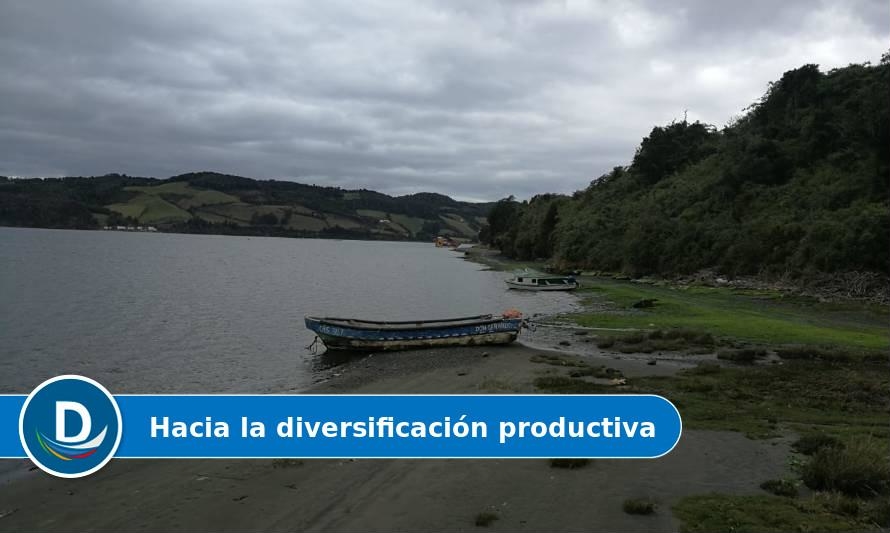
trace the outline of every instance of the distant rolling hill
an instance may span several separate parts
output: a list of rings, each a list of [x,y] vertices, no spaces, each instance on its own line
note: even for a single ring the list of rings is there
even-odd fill
[[[440,194],[422,193],[395,197],[368,190],[348,190],[282,181],[253,179],[210,172],[182,174],[165,180],[112,174],[103,176],[36,179],[13,179],[0,177],[0,225],[29,227],[86,229],[122,225],[152,225],[163,231],[205,233],[402,240],[429,240],[440,234],[466,240],[475,240],[492,204],[460,202]]]

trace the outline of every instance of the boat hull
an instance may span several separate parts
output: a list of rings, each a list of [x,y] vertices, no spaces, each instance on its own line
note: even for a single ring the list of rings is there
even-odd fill
[[[502,344],[508,344],[516,339],[522,325],[522,319],[501,319],[481,321],[477,323],[464,323],[452,326],[424,327],[421,321],[417,326],[407,327],[392,326],[380,327],[348,327],[339,322],[327,322],[323,319],[305,317],[306,327],[315,332],[329,350],[381,351],[389,351],[454,346],[468,346]]]
[[[509,344],[517,338],[518,333],[495,333],[493,334],[445,338],[402,340],[371,340],[349,339],[319,335],[328,350],[376,351],[393,351],[441,347]]]

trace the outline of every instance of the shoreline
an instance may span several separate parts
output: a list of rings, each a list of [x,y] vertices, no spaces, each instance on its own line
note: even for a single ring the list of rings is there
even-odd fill
[[[883,306],[890,305],[890,292],[887,288],[890,278],[883,274],[872,272],[855,272],[823,273],[808,277],[791,278],[777,275],[745,275],[733,276],[722,274],[713,269],[706,269],[691,274],[666,276],[658,275],[635,277],[620,273],[594,270],[584,271],[581,276],[597,280],[621,281],[645,285],[664,285],[674,287],[691,287],[696,286],[746,291],[772,291],[789,296],[812,298],[819,301],[876,305]],[[528,266],[541,271],[544,267],[544,260],[525,261],[509,258],[497,249],[481,244],[466,251],[464,260],[485,266],[490,270],[507,271]],[[849,285],[863,285],[855,290],[849,290]]]
[[[623,385],[615,376],[629,378],[629,388],[660,393],[687,413],[692,427],[711,429],[684,429],[680,442],[668,455],[652,460],[593,460],[574,469],[554,468],[548,459],[441,459],[115,460],[98,473],[80,480],[61,480],[34,470],[26,459],[0,475],[0,531],[39,530],[255,530],[368,531],[417,530],[476,531],[475,517],[488,512],[498,517],[489,527],[494,530],[625,531],[677,531],[681,526],[671,507],[692,496],[719,494],[728,498],[765,497],[781,505],[799,500],[776,499],[760,488],[762,481],[796,479],[790,445],[810,419],[765,415],[751,422],[760,410],[745,413],[746,403],[714,402],[722,423],[702,425],[713,413],[700,411],[714,399],[704,388],[735,390],[758,398],[771,384],[752,391],[733,385],[740,372],[795,366],[771,353],[746,366],[720,358],[715,343],[704,353],[672,352],[660,336],[647,352],[640,346],[619,344],[608,350],[609,328],[589,328],[562,321],[557,327],[542,326],[522,333],[518,342],[505,346],[479,346],[362,354],[330,352],[316,356],[321,364],[312,385],[289,388],[286,383],[274,388],[281,392],[323,394],[487,394],[564,392],[568,390],[602,393]],[[721,369],[717,375],[679,374],[674,388],[660,380],[703,362]],[[625,500],[646,500],[656,504],[654,515],[631,515],[622,510]],[[577,300],[581,311],[596,313],[584,296]],[[762,421],[773,424],[767,435],[748,437],[764,428]],[[800,502],[818,496],[804,487]],[[550,387],[563,381],[574,389]]]
[[[171,231],[167,229],[159,229],[155,231],[141,230],[126,230],[106,229],[102,227],[90,227],[86,228],[68,227],[11,226],[5,225],[0,225],[0,229],[14,229],[58,231],[76,231],[97,232],[119,234],[143,234],[166,235],[188,235],[207,236],[261,238],[303,239],[316,240],[351,241],[393,243],[407,243],[430,244],[428,240],[409,239],[367,238],[356,236],[329,236],[313,235],[296,235],[253,233],[225,233],[219,232],[215,233],[192,231]]]
[[[658,460],[596,460],[577,470],[552,469],[547,459],[442,460],[438,459],[396,460],[115,460],[98,473],[80,480],[61,480],[36,471],[17,480],[4,480],[0,489],[0,531],[33,530],[246,530],[475,530],[474,517],[481,512],[495,512],[499,517],[491,529],[518,530],[558,530],[675,531],[679,526],[670,511],[670,505],[686,495],[713,492],[756,494],[761,480],[786,475],[787,439],[753,441],[738,432],[686,430],[673,452]],[[567,356],[565,352],[546,351],[516,343],[509,345],[378,353],[332,369],[331,378],[304,391],[325,394],[372,393],[473,393],[538,392],[532,383],[536,376],[564,374],[567,369],[533,361],[534,356]],[[621,509],[625,498],[651,498],[660,504],[653,516],[630,516]],[[651,375],[657,369],[644,362],[601,355],[598,364],[620,363],[625,375]]]

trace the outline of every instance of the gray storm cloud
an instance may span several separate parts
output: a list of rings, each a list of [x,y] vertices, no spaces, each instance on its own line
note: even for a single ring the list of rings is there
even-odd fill
[[[286,179],[352,188],[365,187],[398,194],[430,190],[468,199],[495,199],[511,194],[522,197],[546,191],[571,192],[612,167],[629,161],[638,142],[655,125],[687,116],[721,126],[764,93],[768,82],[807,62],[827,69],[880,58],[890,38],[890,14],[884,1],[838,2],[785,1],[592,2],[474,1],[261,2],[184,0],[176,2],[60,0],[25,2],[2,0],[0,8],[0,174],[19,176],[95,175],[110,172],[163,177],[194,170],[214,170],[260,178]]]

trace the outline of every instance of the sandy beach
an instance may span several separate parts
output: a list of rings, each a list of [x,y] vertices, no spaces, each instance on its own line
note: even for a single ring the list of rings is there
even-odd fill
[[[712,492],[755,494],[762,480],[787,476],[788,443],[780,440],[750,440],[740,433],[685,430],[677,448],[658,460],[596,460],[576,470],[552,468],[547,460],[332,460],[279,461],[183,460],[116,460],[95,475],[79,480],[60,480],[36,471],[5,480],[0,489],[0,531],[45,530],[111,531],[116,530],[233,531],[252,530],[367,531],[418,530],[449,531],[481,530],[473,522],[478,513],[489,511],[500,517],[488,527],[494,530],[615,531],[675,531],[680,526],[671,514],[670,505],[685,496]],[[312,388],[313,393],[484,393],[535,392],[532,380],[543,373],[565,373],[565,369],[529,361],[543,351],[516,344],[507,347],[463,348],[377,354],[334,369],[329,380]],[[618,368],[629,377],[667,371],[667,367],[605,356],[598,363]],[[624,514],[621,503],[627,498],[650,498],[658,503],[657,513],[648,517]]]

